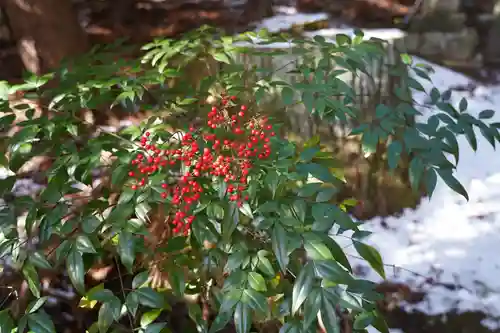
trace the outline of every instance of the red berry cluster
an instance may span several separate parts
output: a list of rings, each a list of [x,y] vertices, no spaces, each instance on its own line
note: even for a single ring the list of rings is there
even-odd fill
[[[255,160],[269,158],[271,151],[270,137],[275,136],[272,126],[268,124],[267,118],[248,117],[246,105],[237,105],[235,96],[222,98],[217,106],[213,106],[208,113],[207,128],[198,128],[191,127],[182,137],[179,144],[170,144],[166,147],[160,147],[150,132],[146,132],[141,138],[139,143],[143,151],[137,154],[131,163],[132,169],[128,175],[135,180],[131,188],[136,190],[148,185],[148,177],[154,174],[163,173],[172,168],[185,170],[172,185],[163,182],[161,195],[162,199],[169,199],[175,208],[171,220],[174,227],[174,233],[182,232],[187,234],[194,219],[192,211],[204,191],[202,178],[210,181],[215,177],[221,179],[226,185],[226,195],[229,200],[235,202],[240,206],[250,198],[246,195],[248,176],[254,166]]]

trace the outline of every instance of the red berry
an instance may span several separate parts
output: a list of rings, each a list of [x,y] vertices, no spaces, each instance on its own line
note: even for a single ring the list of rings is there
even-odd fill
[[[137,188],[137,185],[132,185],[131,188],[133,190],[137,190],[138,186]]]
[[[150,132],[146,132],[145,135],[147,137],[149,137],[151,133]]]
[[[242,111],[241,111],[237,114],[241,117],[242,117],[246,114]]]
[[[247,110],[247,106],[246,105],[242,105],[240,109],[242,110],[240,111],[246,111]]]
[[[131,171],[127,174],[131,177],[134,177],[135,173],[132,171]]]

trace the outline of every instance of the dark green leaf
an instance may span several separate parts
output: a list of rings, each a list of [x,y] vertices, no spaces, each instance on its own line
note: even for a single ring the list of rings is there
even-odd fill
[[[313,260],[325,260],[332,259],[333,257],[327,246],[322,242],[321,238],[317,237],[314,233],[307,233],[303,235],[304,239],[304,247],[306,251],[308,257]]]
[[[327,291],[323,291],[320,313],[326,333],[340,333],[340,329],[335,307],[337,307],[327,295]]]
[[[356,250],[360,255],[364,259],[368,262],[373,269],[383,278],[385,278],[385,274],[383,262],[381,257],[378,251],[374,248],[366,244],[357,241],[353,241],[353,244]]]
[[[338,283],[347,284],[352,280],[348,272],[343,268],[334,260],[314,260],[314,266],[317,272],[320,277],[329,281]]]
[[[143,271],[145,272],[138,273],[134,278],[132,282],[132,288],[135,289],[139,288],[145,285],[149,278],[149,272],[147,271]]]
[[[33,301],[29,304],[26,310],[26,313],[33,313],[39,310],[44,304],[48,298],[47,296],[44,296]]]
[[[117,248],[121,261],[130,273],[132,270],[135,257],[135,240],[132,234],[128,232],[122,231],[119,235],[118,249]]]
[[[463,186],[453,175],[452,171],[447,169],[437,169],[438,173],[440,176],[450,189],[461,195],[468,201],[469,197],[467,192]]]
[[[262,314],[262,315],[266,315],[269,311],[269,307],[268,305],[267,298],[261,293],[252,289],[247,289],[245,290],[244,290],[242,295],[241,302],[248,304],[252,309]]]
[[[82,255],[80,252],[73,248],[70,252],[66,260],[66,266],[69,277],[72,283],[76,290],[82,294],[86,293],[85,292],[84,277],[84,265]]]
[[[98,313],[98,319],[97,323],[99,331],[99,333],[106,333],[109,329],[114,320],[113,309],[111,308],[113,303],[109,302],[101,305],[101,306]]]
[[[314,283],[314,271],[313,267],[311,263],[307,263],[301,270],[296,279],[293,287],[292,296],[292,314],[296,313],[304,302],[311,291],[313,287]]]
[[[156,320],[163,310],[164,309],[154,309],[143,314],[140,320],[140,325],[143,329],[144,328],[148,326]]]
[[[164,308],[166,305],[165,299],[162,294],[148,287],[144,287],[136,290],[135,293],[136,293],[138,297],[139,303],[147,307],[158,309],[160,308]]]
[[[32,264],[28,263],[25,263],[22,268],[22,272],[27,281],[30,290],[36,298],[40,298],[40,283],[38,275],[35,268]]]
[[[478,116],[480,120],[481,119],[490,119],[495,115],[495,111],[490,109],[486,110],[484,110],[480,112]]]
[[[468,103],[466,99],[464,98],[462,98],[459,104],[459,108],[460,112],[462,112],[466,111],[467,107],[468,107]]]
[[[316,197],[316,202],[326,202],[332,199],[333,196],[339,192],[339,189],[336,187],[328,187],[323,189],[319,192],[318,193]]]
[[[359,330],[363,329],[367,327],[372,324],[375,319],[375,316],[373,312],[363,312],[359,314],[358,314],[355,319],[353,325],[354,329]]]
[[[388,164],[390,169],[393,170],[396,168],[399,163],[400,159],[400,155],[402,151],[402,146],[400,142],[398,141],[392,141],[388,147],[387,152],[387,156]]]
[[[10,333],[14,330],[15,326],[14,322],[12,318],[9,313],[9,309],[5,309],[5,310],[0,311],[0,333]]]
[[[277,260],[282,272],[286,272],[286,269],[288,265],[289,259],[287,249],[288,238],[286,234],[286,230],[279,224],[275,224],[274,228],[273,228],[271,237],[272,243],[272,247]]]
[[[45,269],[50,269],[52,268],[50,264],[41,252],[34,252],[29,255],[28,259],[30,263],[34,266],[38,268]]]
[[[144,331],[144,333],[159,333],[163,331],[166,326],[166,323],[156,323],[149,325]]]
[[[55,327],[50,317],[44,312],[39,312],[37,313],[32,313],[28,315],[28,325],[31,331],[35,333],[54,333],[56,332]]]
[[[242,302],[241,302],[237,304],[234,314],[234,321],[236,328],[236,332],[239,333],[249,333],[252,323],[252,315],[250,307],[246,304]]]
[[[250,272],[248,276],[248,280],[250,287],[257,291],[265,291],[267,290],[266,283],[263,277],[259,273],[255,272]]]
[[[169,277],[170,283],[175,294],[181,297],[184,295],[185,287],[186,289],[185,277],[184,272],[182,268],[175,268],[171,267],[169,270]]]
[[[319,310],[320,312],[321,303],[322,297],[321,299],[321,294],[318,289],[313,289],[309,294],[304,304],[304,314],[303,329],[305,330],[309,329],[312,324],[316,321]]]
[[[82,253],[96,253],[96,251],[92,243],[89,238],[85,235],[78,235],[76,238],[75,242],[75,246],[76,250]]]

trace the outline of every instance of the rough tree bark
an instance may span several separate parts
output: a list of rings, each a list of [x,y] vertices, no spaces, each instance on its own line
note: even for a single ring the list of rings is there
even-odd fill
[[[13,35],[17,42],[20,56],[26,69],[33,73],[41,74],[57,67],[63,59],[86,52],[88,43],[86,35],[79,23],[76,13],[73,8],[70,0],[4,0],[5,11],[9,20]]]

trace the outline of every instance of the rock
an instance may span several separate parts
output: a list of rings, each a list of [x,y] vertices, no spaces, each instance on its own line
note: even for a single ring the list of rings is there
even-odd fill
[[[405,38],[404,45],[409,53],[415,53],[423,56],[434,57],[447,60],[456,61],[465,61],[473,58],[478,42],[478,37],[476,33],[473,29],[463,29],[459,32],[451,32],[453,33],[441,32],[411,33]]]
[[[424,13],[439,12],[444,12],[448,13],[453,12],[458,12],[461,4],[461,0],[423,0],[422,4],[424,8],[422,8]]]

